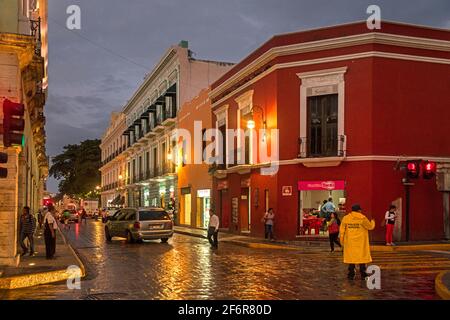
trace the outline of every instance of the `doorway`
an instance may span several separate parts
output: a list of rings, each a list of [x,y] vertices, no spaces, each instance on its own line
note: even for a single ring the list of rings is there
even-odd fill
[[[189,225],[191,225],[191,194],[187,194],[183,195],[183,202],[181,202],[185,205],[183,207],[184,211],[183,220],[182,224]]]
[[[240,231],[243,232],[250,232],[251,228],[250,209],[250,188],[241,188],[241,196],[239,209],[240,225]]]

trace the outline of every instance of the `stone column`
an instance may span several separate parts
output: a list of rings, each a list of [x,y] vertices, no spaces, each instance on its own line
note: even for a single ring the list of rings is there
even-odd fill
[[[12,265],[18,266],[20,255],[17,254],[17,245],[18,237],[17,233],[18,225],[18,167],[19,163],[18,154],[18,149],[12,148],[4,149],[0,146],[0,151],[8,153],[9,161],[5,167],[8,169],[8,177],[4,179],[1,179],[0,188],[0,265]]]

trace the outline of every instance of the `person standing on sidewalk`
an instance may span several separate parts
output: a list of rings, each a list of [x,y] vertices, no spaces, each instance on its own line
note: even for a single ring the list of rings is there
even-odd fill
[[[46,258],[51,260],[54,256],[56,249],[56,237],[57,223],[55,217],[54,218],[55,209],[53,206],[49,206],[48,210],[45,215],[44,218],[44,234],[46,250]]]
[[[394,246],[393,239],[393,233],[395,224],[396,216],[396,206],[394,205],[390,205],[390,207],[388,211],[387,211],[385,215],[386,233],[386,245],[389,246]]]
[[[339,227],[341,223],[339,219],[336,214],[336,213],[332,212],[330,217],[330,221],[327,222],[328,231],[329,233],[329,237],[331,252],[334,252],[334,246],[335,242],[340,248],[341,246],[338,236],[339,236]]]
[[[34,252],[34,234],[36,227],[36,221],[34,217],[30,213],[30,209],[27,205],[23,210],[20,221],[20,243],[22,250],[22,256],[28,253],[28,249],[24,242],[27,237],[30,247],[30,256],[33,256]]]
[[[274,241],[273,232],[273,228],[275,215],[273,211],[273,208],[269,208],[269,209],[265,214],[263,218],[265,226],[265,239],[270,239],[268,240]]]
[[[208,240],[212,247],[217,249],[218,247],[218,231],[220,222],[218,217],[215,213],[213,209],[209,210],[210,217],[208,229]]]
[[[375,229],[375,222],[372,218],[371,222],[362,212],[361,206],[355,203],[352,207],[352,212],[346,215],[342,220],[340,227],[340,241],[344,248],[344,252],[343,259],[344,263],[349,265],[348,270],[348,279],[353,280],[355,276],[355,265],[359,263],[360,273],[363,281],[366,277],[366,264],[372,262],[370,250],[368,231]]]

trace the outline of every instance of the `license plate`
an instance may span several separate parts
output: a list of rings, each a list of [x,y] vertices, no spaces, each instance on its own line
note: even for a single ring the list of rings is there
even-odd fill
[[[163,225],[151,225],[150,224],[149,229],[162,229],[163,227]]]

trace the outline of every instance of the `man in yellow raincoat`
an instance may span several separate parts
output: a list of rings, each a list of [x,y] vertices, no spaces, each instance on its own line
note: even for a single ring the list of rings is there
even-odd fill
[[[371,222],[362,212],[362,210],[359,204],[352,205],[352,212],[346,215],[342,220],[340,227],[340,241],[344,249],[344,263],[349,264],[348,273],[348,278],[353,280],[355,276],[355,265],[359,263],[361,277],[363,280],[367,276],[366,271],[366,263],[372,262],[370,250],[368,231],[375,229],[375,222],[372,218]]]

